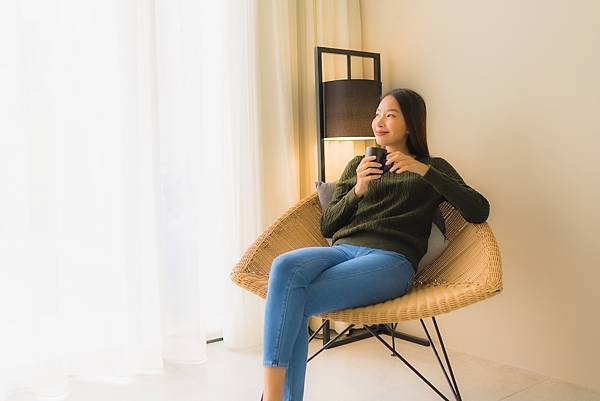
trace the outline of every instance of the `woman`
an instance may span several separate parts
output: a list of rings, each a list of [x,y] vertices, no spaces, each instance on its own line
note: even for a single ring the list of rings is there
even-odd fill
[[[321,217],[321,233],[333,241],[331,247],[312,247],[297,249],[280,255],[274,259],[270,270],[265,311],[263,364],[265,384],[264,401],[301,401],[303,397],[308,345],[308,318],[312,315],[335,310],[374,304],[401,296],[409,290],[419,262],[426,251],[434,213],[439,204],[446,200],[453,204],[468,222],[483,223],[489,215],[489,203],[485,197],[467,185],[453,167],[441,157],[430,157],[426,139],[426,106],[421,96],[410,89],[394,89],[380,99],[372,124],[377,143],[387,150],[386,162],[383,166],[370,157],[357,156],[349,162],[337,184],[331,201]]]

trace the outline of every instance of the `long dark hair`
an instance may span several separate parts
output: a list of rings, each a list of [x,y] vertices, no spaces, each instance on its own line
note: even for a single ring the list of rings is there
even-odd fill
[[[411,89],[397,88],[390,91],[381,96],[380,101],[384,98],[389,95],[393,96],[399,104],[405,121],[407,130],[410,132],[407,139],[407,146],[410,153],[422,157],[424,156],[429,157],[430,155],[427,143],[426,134],[426,105],[424,99],[417,93]]]

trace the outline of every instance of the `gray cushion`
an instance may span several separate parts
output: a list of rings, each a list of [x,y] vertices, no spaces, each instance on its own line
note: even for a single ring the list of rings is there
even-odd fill
[[[330,202],[336,186],[337,181],[329,182],[315,181],[316,190],[317,190],[320,203],[322,210],[324,211]]]
[[[428,241],[428,246],[427,251],[419,263],[417,271],[433,262],[444,250],[448,244],[445,234],[446,230],[445,226],[445,222],[439,208],[437,208],[433,219],[433,223]],[[329,182],[315,181],[315,184],[319,199],[320,204],[323,211],[325,210],[331,200],[337,181]],[[331,247],[332,243],[331,238],[325,238]]]
[[[428,247],[426,253],[418,263],[417,272],[419,272],[422,268],[427,266],[437,259],[447,247],[449,243],[445,236],[441,231],[436,224],[432,224],[430,235],[428,239]]]
[[[316,191],[317,189],[320,205],[323,212],[330,202],[334,191],[336,186],[337,181],[329,182],[315,181]],[[330,246],[332,245],[332,238],[326,238],[326,239]]]

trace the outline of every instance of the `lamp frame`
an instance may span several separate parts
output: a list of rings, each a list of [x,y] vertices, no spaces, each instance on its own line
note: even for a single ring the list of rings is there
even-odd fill
[[[315,49],[315,64],[317,104],[316,105],[317,126],[318,180],[325,182],[325,155],[324,151],[325,141],[324,101],[323,78],[323,62],[322,57],[323,53],[338,54],[345,55],[347,59],[347,79],[352,80],[351,65],[351,57],[372,58],[374,70],[374,81],[381,83],[380,54],[376,53],[355,50],[323,47],[317,46]]]

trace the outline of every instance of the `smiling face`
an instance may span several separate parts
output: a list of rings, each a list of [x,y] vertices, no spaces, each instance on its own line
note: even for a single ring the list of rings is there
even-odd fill
[[[390,151],[400,150],[408,154],[406,142],[407,142],[406,125],[400,106],[394,96],[388,95],[381,100],[376,111],[375,116],[372,122],[372,129],[376,138],[376,143]]]

